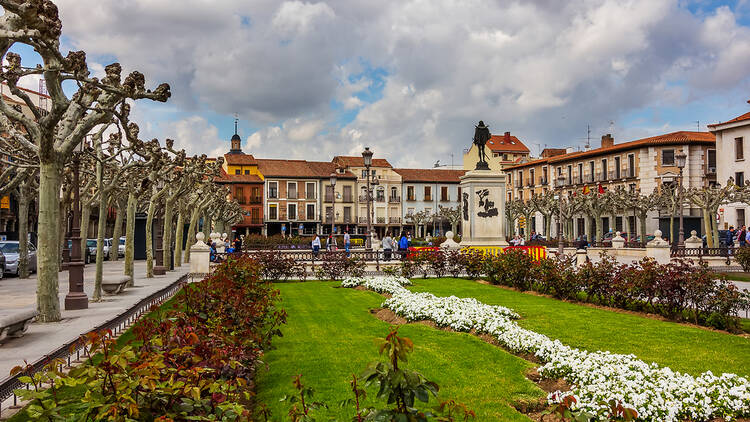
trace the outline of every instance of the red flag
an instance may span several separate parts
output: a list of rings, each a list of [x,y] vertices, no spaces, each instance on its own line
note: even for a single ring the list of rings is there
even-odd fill
[[[598,193],[600,194],[604,194],[605,192],[604,188],[602,186],[600,182],[598,185]]]
[[[585,195],[590,193],[590,188],[588,186],[584,186],[582,193]]]

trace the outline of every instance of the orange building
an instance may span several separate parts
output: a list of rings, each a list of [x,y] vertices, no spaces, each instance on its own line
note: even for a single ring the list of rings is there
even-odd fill
[[[225,156],[221,176],[217,179],[217,183],[229,186],[231,197],[239,203],[243,211],[243,220],[232,227],[232,231],[240,235],[255,234],[261,234],[263,226],[263,193],[264,179],[259,170],[257,161],[252,155],[243,153],[241,149],[241,139],[236,132],[231,139],[231,149]]]

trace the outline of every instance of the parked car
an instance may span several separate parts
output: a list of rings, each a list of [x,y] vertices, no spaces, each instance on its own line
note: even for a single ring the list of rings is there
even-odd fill
[[[718,230],[718,234],[719,238],[718,247],[723,248],[727,248],[726,237],[728,230]],[[707,238],[705,234],[702,236],[703,246],[703,247],[707,247]],[[686,235],[686,238],[690,236]]]
[[[611,231],[609,231],[602,236],[602,240],[601,242],[605,245],[611,246],[612,242],[612,239],[615,237],[616,233]],[[621,233],[621,237],[623,237],[626,241],[628,240],[627,235],[629,234],[625,233]]]
[[[92,258],[92,261],[95,261],[96,257],[97,245],[97,239],[87,239],[86,246]],[[105,260],[109,259],[109,255],[111,247],[111,239],[104,239],[103,252],[103,256]]]
[[[90,251],[88,247],[87,247],[82,251],[84,254],[84,258],[83,260],[85,264],[88,264],[92,262]],[[67,247],[69,251],[72,251],[72,240],[68,239],[67,243]]]
[[[18,263],[19,257],[19,241],[2,241],[0,244],[0,250],[5,258],[5,263],[3,271],[17,276],[19,273],[19,267]],[[37,266],[36,248],[32,243],[28,243],[28,267],[30,272],[36,272]]]
[[[125,238],[124,236],[119,238],[118,252],[118,256],[120,257],[124,257],[125,252],[125,248],[126,236]]]
[[[0,254],[0,280],[2,280],[4,276],[5,268],[5,257],[1,251]]]

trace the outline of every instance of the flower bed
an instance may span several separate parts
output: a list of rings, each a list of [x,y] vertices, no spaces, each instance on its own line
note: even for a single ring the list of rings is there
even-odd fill
[[[565,397],[572,395],[576,400],[573,408],[587,411],[597,415],[602,420],[606,420],[609,413],[609,402],[613,400],[637,411],[639,420],[650,421],[709,420],[717,417],[732,418],[750,416],[750,382],[745,378],[732,374],[714,375],[709,371],[697,377],[673,371],[669,368],[643,362],[632,355],[613,354],[605,351],[593,352],[572,348],[541,334],[522,328],[514,321],[519,316],[507,308],[486,305],[473,299],[442,298],[426,293],[412,293],[399,284],[366,278],[342,284],[346,287],[357,285],[372,286],[392,294],[382,305],[409,320],[429,319],[440,325],[460,331],[475,330],[493,335],[509,350],[516,353],[531,353],[546,363],[538,369],[541,376],[547,378],[563,378],[573,386],[570,392],[552,392],[548,397],[549,404],[561,403]]]

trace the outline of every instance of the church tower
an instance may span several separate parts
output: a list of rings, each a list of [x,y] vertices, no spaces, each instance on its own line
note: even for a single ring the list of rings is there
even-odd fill
[[[238,120],[236,117],[235,122],[235,132],[231,139],[231,145],[229,153],[232,154],[242,154],[241,145],[241,139],[239,135],[238,134]]]

